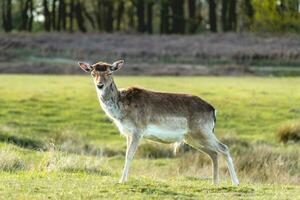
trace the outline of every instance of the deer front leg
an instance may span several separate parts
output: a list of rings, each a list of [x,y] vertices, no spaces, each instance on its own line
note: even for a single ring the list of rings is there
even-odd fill
[[[123,170],[122,176],[120,180],[119,179],[119,183],[123,183],[127,181],[128,179],[129,168],[132,160],[133,160],[134,155],[137,149],[140,138],[141,137],[137,134],[127,135],[127,147],[125,160],[125,164]]]

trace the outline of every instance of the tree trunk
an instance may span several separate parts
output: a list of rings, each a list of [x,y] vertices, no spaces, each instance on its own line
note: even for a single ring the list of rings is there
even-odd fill
[[[59,32],[62,28],[64,31],[66,27],[64,26],[66,25],[65,20],[65,4],[64,0],[59,0],[58,3],[59,1],[58,10],[58,14],[57,25],[56,23],[57,27],[57,29]]]
[[[95,23],[93,17],[89,14],[91,13],[87,12],[86,8],[83,2],[82,7],[82,11],[86,17],[87,19],[90,23],[93,29],[93,31],[96,27],[95,28]]]
[[[228,29],[228,0],[222,0],[222,8],[221,12],[222,22],[222,28],[225,33]]]
[[[113,2],[109,0],[105,1],[104,7],[105,11],[105,30],[108,32],[112,32],[113,30]]]
[[[244,0],[245,7],[245,11],[246,15],[250,18],[248,19],[252,19],[254,14],[254,10],[252,5],[251,0]]]
[[[45,31],[49,32],[51,28],[51,23],[50,12],[48,6],[48,0],[43,0],[44,14],[45,19],[44,23],[44,27]]]
[[[7,30],[9,33],[12,29],[12,0],[7,0],[7,13],[6,18],[7,16],[6,20],[7,18]]]
[[[57,30],[57,25],[56,27],[57,22],[56,15],[56,4],[57,0],[53,0],[52,5],[52,26],[53,30]]]
[[[145,32],[145,14],[144,9],[145,11],[144,6],[145,8],[144,4],[145,4],[144,0],[137,0],[136,3],[137,11],[138,27],[138,32],[142,33]]]
[[[73,25],[74,21],[74,0],[71,0],[69,6],[70,6],[69,21],[70,25],[69,26],[69,32],[73,32],[74,30],[73,26],[75,25]]]
[[[217,32],[217,24],[216,9],[216,0],[208,0],[209,6],[209,17],[210,31],[213,32]]]
[[[58,15],[57,26],[57,30],[60,31],[61,29],[65,31],[66,29],[66,4],[64,0],[59,0]]]
[[[128,30],[134,30],[135,26],[135,22],[134,18],[135,14],[134,10],[135,4],[135,0],[130,0],[131,4],[131,6],[127,9],[128,23]]]
[[[172,32],[175,33],[184,33],[185,29],[185,26],[184,21],[185,23],[184,16],[184,4],[183,0],[173,0],[171,4],[172,12]]]
[[[228,30],[233,31],[237,30],[236,29],[237,21],[236,6],[236,0],[230,0],[229,12],[228,21],[229,23]]]
[[[75,6],[74,11],[75,11],[77,23],[78,27],[81,32],[86,32],[87,30],[84,24],[84,19],[82,13],[82,9],[81,2],[78,0],[77,0]]]
[[[33,23],[33,16],[34,18],[33,13],[34,7],[33,0],[28,1],[30,2],[29,7],[29,19],[27,29],[30,33],[32,31]]]
[[[119,0],[117,12],[117,31],[120,31],[121,23],[122,18],[124,13],[125,8],[124,6],[124,2],[123,0]]]
[[[10,32],[12,29],[12,1],[10,0],[3,0],[2,3],[2,24],[5,31],[6,32]]]
[[[189,27],[188,32],[191,33],[195,33],[197,29],[196,11],[196,0],[189,0],[188,2],[189,18]]]
[[[97,0],[99,1],[92,1],[94,9],[94,13],[96,20],[98,30],[101,31],[103,30],[103,16],[102,18],[103,14],[102,11],[103,9],[102,0]]]
[[[2,16],[2,25],[3,29],[7,32],[6,25],[6,20],[7,22],[6,15],[6,11],[5,13],[6,10],[5,1],[2,1],[1,5],[1,9],[2,13],[1,12]]]
[[[29,8],[30,4],[30,0],[26,0],[24,5],[21,5],[21,25],[20,29],[21,31],[25,31],[27,30],[28,18],[28,13],[27,15]]]
[[[153,18],[153,8],[154,2],[151,0],[149,2],[148,0],[147,7],[147,32],[151,34],[153,33],[153,22],[152,24]]]
[[[170,15],[169,8],[169,1],[167,0],[161,0],[160,11],[160,31],[163,35],[164,33],[169,34],[170,32],[169,15]]]

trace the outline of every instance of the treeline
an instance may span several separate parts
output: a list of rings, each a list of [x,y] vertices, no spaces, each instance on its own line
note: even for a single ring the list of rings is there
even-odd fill
[[[248,31],[291,32],[300,32],[299,4],[299,0],[188,0],[1,0],[1,16],[2,30],[6,32],[17,31],[22,31],[35,32],[39,31],[98,32],[112,32],[119,31],[128,32],[174,34],[192,34],[205,31],[218,32],[233,31],[231,32]]]

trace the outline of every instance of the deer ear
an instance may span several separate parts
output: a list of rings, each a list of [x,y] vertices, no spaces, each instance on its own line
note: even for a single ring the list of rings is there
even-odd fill
[[[92,66],[88,63],[82,62],[78,62],[78,63],[81,68],[82,69],[86,72],[90,72],[92,70]]]
[[[124,60],[120,60],[115,62],[110,66],[110,71],[116,71],[122,68],[124,64]]]

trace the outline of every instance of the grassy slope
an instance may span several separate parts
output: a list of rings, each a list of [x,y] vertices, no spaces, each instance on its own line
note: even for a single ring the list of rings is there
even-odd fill
[[[74,144],[87,144],[95,146],[106,146],[115,150],[124,150],[125,142],[119,135],[117,130],[105,116],[99,107],[91,80],[87,77],[71,76],[13,76],[1,75],[0,80],[0,145],[1,149],[15,154],[25,162],[25,169],[14,173],[0,172],[0,198],[7,199],[7,197],[15,198],[44,197],[77,197],[120,197],[129,196],[142,197],[149,194],[167,197],[180,197],[184,198],[206,196],[219,198],[225,195],[232,198],[257,197],[262,198],[273,197],[294,199],[299,193],[299,187],[291,186],[242,184],[239,188],[233,188],[226,185],[215,187],[205,180],[196,180],[194,174],[183,174],[175,171],[169,166],[179,164],[180,160],[176,159],[162,159],[154,160],[136,159],[132,167],[132,181],[126,185],[120,185],[116,184],[121,168],[123,157],[99,158],[92,155],[81,155],[69,153],[59,153],[55,150],[48,152],[39,152],[29,149],[39,146],[41,142],[49,144],[57,142],[65,138],[71,138]],[[251,141],[264,140],[275,143],[274,135],[280,125],[300,118],[300,79],[294,78],[236,78],[188,77],[182,78],[166,77],[162,78],[144,77],[119,77],[115,80],[120,87],[135,85],[154,90],[191,93],[202,97],[213,104],[218,109],[217,136],[229,135]],[[3,142],[8,140],[27,147],[27,149]],[[49,166],[54,161],[56,168],[49,170]],[[171,170],[166,177],[162,175],[164,171]],[[62,157],[66,159],[59,160]]]

